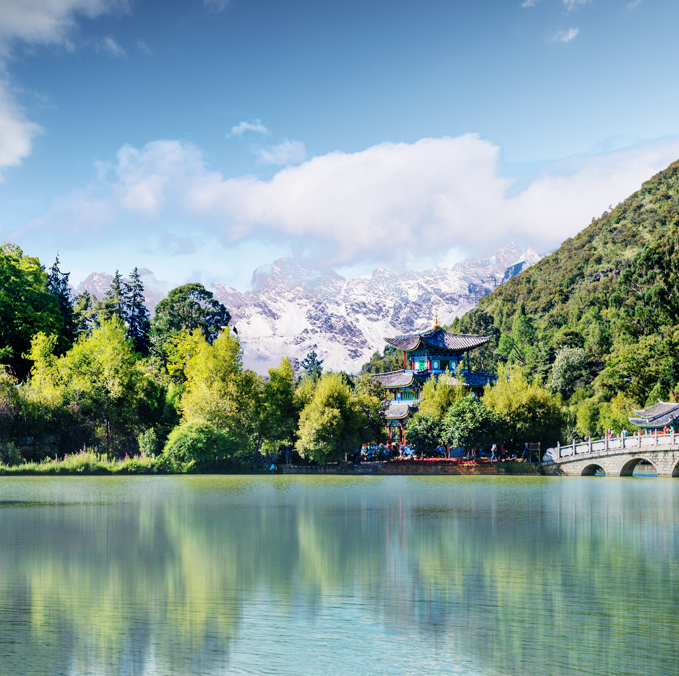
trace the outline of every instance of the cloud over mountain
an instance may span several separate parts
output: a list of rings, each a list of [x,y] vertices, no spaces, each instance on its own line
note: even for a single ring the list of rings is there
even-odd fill
[[[414,255],[433,258],[453,248],[482,254],[513,239],[543,252],[575,234],[601,212],[638,188],[642,182],[679,156],[679,138],[597,156],[572,158],[566,167],[556,165],[517,194],[510,195],[512,180],[502,175],[499,146],[472,134],[454,138],[427,138],[414,143],[383,143],[355,153],[333,152],[278,171],[269,181],[252,176],[228,178],[208,167],[200,149],[185,141],[158,140],[139,149],[127,145],[120,149],[115,162],[97,164],[98,178],[86,187],[55,200],[51,209],[15,234],[21,240],[53,233],[62,242],[78,239],[83,247],[89,237],[96,242],[167,238],[167,228],[190,244],[177,253],[200,252],[200,241],[227,247],[258,237],[279,238],[317,265],[338,266],[368,260],[385,264],[400,264]]]

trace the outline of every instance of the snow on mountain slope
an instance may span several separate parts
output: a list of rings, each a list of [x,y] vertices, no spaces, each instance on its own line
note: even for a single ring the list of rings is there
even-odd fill
[[[324,272],[308,269],[291,260],[283,259],[257,269],[252,277],[252,291],[242,293],[222,284],[211,285],[215,295],[231,312],[243,346],[245,365],[261,373],[278,364],[283,356],[300,359],[314,349],[323,360],[326,369],[356,372],[375,350],[384,349],[384,337],[431,328],[437,312],[440,324],[446,324],[477,306],[479,300],[501,283],[508,267],[520,262],[526,267],[540,259],[530,248],[523,253],[514,243],[499,250],[489,259],[474,258],[463,261],[452,269],[438,268],[421,272],[392,273],[381,269],[375,270],[370,278],[344,278],[332,271]]]
[[[383,350],[385,337],[431,328],[436,313],[440,323],[445,325],[477,306],[480,299],[506,280],[541,259],[531,248],[523,252],[513,243],[493,253],[490,258],[475,258],[464,260],[451,269],[439,268],[417,272],[393,273],[383,269],[376,269],[369,278],[357,277],[346,279],[332,270],[322,271],[307,268],[291,260],[281,259],[259,268],[253,273],[250,291],[243,293],[220,283],[210,285],[215,297],[229,309],[243,345],[245,365],[263,374],[272,366],[277,366],[283,356],[302,359],[312,350],[316,351],[327,369],[357,372],[375,350]],[[169,284],[158,280],[150,270],[140,269],[140,274],[145,287],[146,305],[151,311],[170,289]],[[105,273],[92,273],[76,288],[78,293],[86,289],[98,298],[102,298],[110,286],[112,275]]]

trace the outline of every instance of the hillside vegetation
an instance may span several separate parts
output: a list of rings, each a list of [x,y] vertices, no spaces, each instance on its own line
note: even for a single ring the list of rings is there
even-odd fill
[[[476,360],[485,359],[485,368],[508,367],[542,383],[561,395],[571,414],[571,427],[581,435],[600,434],[605,428],[622,426],[631,407],[676,399],[679,384],[679,161],[643,184],[640,190],[592,223],[574,238],[566,240],[558,250],[481,300],[479,307],[453,323],[455,331],[493,333],[494,339],[484,354],[475,355]]]

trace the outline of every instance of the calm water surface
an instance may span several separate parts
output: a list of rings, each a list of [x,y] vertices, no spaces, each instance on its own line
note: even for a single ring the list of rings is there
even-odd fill
[[[662,479],[467,477],[194,477],[0,478],[0,675],[62,675],[317,674],[606,675],[666,676],[678,673],[679,481]]]

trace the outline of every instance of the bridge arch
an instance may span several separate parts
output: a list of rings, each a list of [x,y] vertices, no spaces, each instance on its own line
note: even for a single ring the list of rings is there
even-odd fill
[[[672,470],[671,476],[675,478],[679,476],[679,460],[677,460]]]
[[[641,463],[651,465],[657,471],[658,469],[653,462],[642,456],[638,456],[632,458],[625,462],[620,471],[620,477],[632,477],[634,473],[634,469]]]
[[[581,476],[605,476],[606,474],[604,469],[601,465],[594,463],[585,466],[581,472]]]

